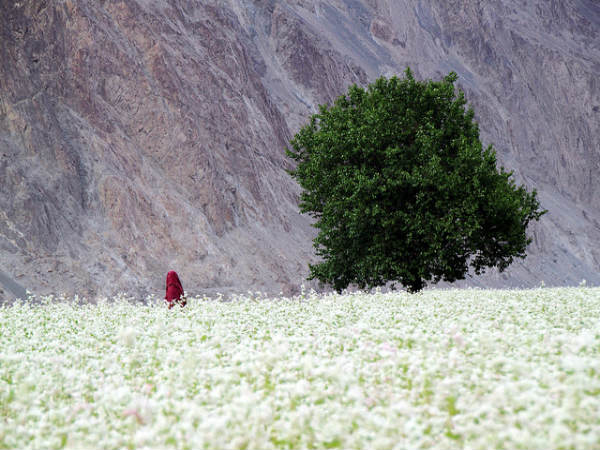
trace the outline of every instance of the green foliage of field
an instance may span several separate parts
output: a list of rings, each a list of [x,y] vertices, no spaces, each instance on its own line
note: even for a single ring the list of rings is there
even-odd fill
[[[185,309],[168,310],[159,302],[147,305],[131,304],[123,296],[90,306],[45,298],[42,305],[20,303],[0,308],[0,448],[354,448],[589,449],[600,448],[600,288],[515,290],[433,290],[411,295],[405,293],[329,295],[304,294],[295,298],[265,299],[250,295],[221,301],[193,298]]]

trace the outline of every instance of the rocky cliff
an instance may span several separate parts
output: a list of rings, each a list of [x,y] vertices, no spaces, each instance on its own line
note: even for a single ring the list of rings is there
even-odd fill
[[[600,7],[598,0],[537,0],[524,5],[513,0],[336,0],[328,2],[313,0],[218,0],[197,2],[182,0],[8,0],[0,3],[0,285],[6,298],[27,288],[35,292],[68,292],[92,297],[123,290],[140,295],[162,292],[165,272],[178,270],[186,289],[192,292],[245,291],[290,292],[302,282],[313,254],[311,220],[297,213],[298,188],[284,170],[290,166],[283,152],[287,142],[319,104],[331,101],[352,83],[363,85],[381,75],[400,74],[408,64],[420,78],[439,78],[454,70],[480,124],[484,143],[495,143],[500,163],[514,170],[517,181],[537,190],[548,214],[530,230],[534,239],[528,258],[501,275],[493,271],[467,283],[484,286],[528,286],[546,284],[600,283],[600,183],[596,177],[600,167]]]

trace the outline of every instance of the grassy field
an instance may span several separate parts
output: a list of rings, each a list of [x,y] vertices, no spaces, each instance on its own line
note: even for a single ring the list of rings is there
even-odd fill
[[[286,448],[453,449],[600,449],[600,288],[567,288],[514,291],[482,290],[433,290],[418,294],[303,295],[292,299],[257,299],[250,295],[227,302],[194,298],[185,309],[168,310],[158,301],[149,305],[131,304],[123,296],[91,306],[45,298],[42,305],[17,304],[0,308],[0,448]]]

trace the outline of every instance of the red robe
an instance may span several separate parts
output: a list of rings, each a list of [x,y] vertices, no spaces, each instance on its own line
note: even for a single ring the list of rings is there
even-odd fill
[[[182,307],[186,305],[186,301],[182,298],[185,294],[178,276],[175,271],[168,271],[166,279],[166,292],[165,299],[170,310],[174,305],[174,303],[178,303]]]

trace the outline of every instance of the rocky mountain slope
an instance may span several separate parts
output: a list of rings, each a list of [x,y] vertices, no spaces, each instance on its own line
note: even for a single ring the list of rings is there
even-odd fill
[[[548,214],[530,230],[534,239],[527,259],[503,274],[492,272],[465,283],[483,286],[530,286],[548,284],[600,283],[600,96],[600,2],[596,0],[536,0],[525,4],[511,0],[331,0],[216,0],[197,2],[182,0],[8,0],[0,3],[0,287],[5,299],[27,288],[35,292],[68,292],[93,297],[123,290],[139,295],[162,292],[165,272],[177,269],[187,291],[209,293],[235,291],[290,292],[302,282],[313,254],[311,221],[297,212],[298,188],[284,170],[290,167],[284,153],[284,146],[320,103],[331,101],[352,83],[365,84],[382,75],[400,74],[408,64],[419,77],[437,79],[454,70],[480,124],[484,143],[495,143],[500,163],[514,170],[517,181],[537,190]]]

